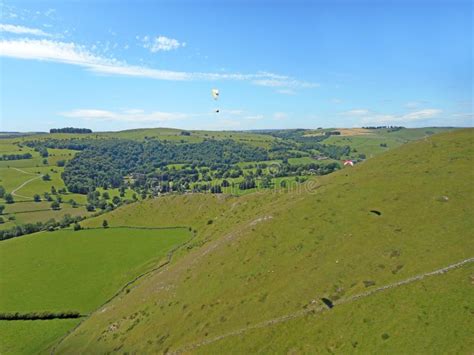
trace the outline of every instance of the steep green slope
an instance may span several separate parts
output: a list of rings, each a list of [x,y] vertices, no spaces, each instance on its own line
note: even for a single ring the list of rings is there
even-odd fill
[[[370,353],[419,354],[423,353],[438,354],[454,353],[458,354],[469,353],[474,347],[472,332],[474,321],[472,317],[474,292],[472,281],[474,266],[471,264],[461,269],[385,292],[375,294],[369,297],[335,307],[330,312],[326,309],[320,313],[308,313],[304,316],[270,326],[246,330],[239,336],[229,336],[192,349],[198,353],[206,354],[213,353],[226,353],[231,348],[233,353],[250,353],[261,351],[268,353]]]
[[[304,189],[287,193],[265,193],[249,195],[238,199],[225,198],[217,204],[200,196],[193,202],[194,196],[179,197],[188,203],[171,212],[178,199],[168,205],[167,216],[198,225],[198,235],[193,248],[186,251],[168,267],[137,284],[129,293],[120,295],[113,302],[90,317],[59,345],[58,352],[103,352],[113,350],[140,352],[172,351],[285,315],[322,305],[320,299],[325,296],[333,301],[343,300],[383,285],[394,283],[474,256],[474,220],[471,206],[474,198],[472,159],[474,155],[473,130],[462,130],[411,143],[355,166],[304,184]],[[359,315],[347,304],[320,315],[324,321],[304,322],[305,333],[286,330],[270,348],[266,348],[273,336],[272,330],[225,338],[226,350],[239,346],[241,350],[287,352],[289,343],[297,346],[309,342],[308,352],[317,349],[318,337],[310,337],[311,332],[325,334],[328,344],[338,343],[338,333],[334,327],[353,327]],[[428,302],[431,292],[447,292],[466,283],[444,282],[435,275],[428,282],[434,285],[421,290],[413,284],[415,301],[418,296],[422,302],[393,312],[391,322],[397,326],[397,342],[423,340],[425,352],[435,351],[439,345],[435,340],[437,332],[413,332],[413,327],[422,326],[422,321],[404,323],[406,319],[416,318],[422,307],[425,312],[434,313],[454,327],[456,322],[468,322],[470,312],[459,312],[457,317],[445,317],[451,310],[440,301]],[[442,340],[444,349],[453,351],[467,348],[465,332],[458,332]],[[384,296],[390,292],[400,292],[400,297],[408,302],[411,294],[400,289],[375,294],[370,300],[381,309],[392,301]],[[385,316],[382,311],[373,313],[363,332],[380,334],[379,326]],[[145,204],[149,209],[140,212],[152,221],[164,213],[158,210],[165,202]],[[131,206],[115,212],[132,221],[137,215]],[[203,211],[200,218],[210,216],[214,222],[198,221],[196,211],[199,207]],[[383,350],[375,341],[371,350]],[[469,291],[462,288],[454,299]],[[246,336],[254,336],[250,342],[244,341]],[[208,348],[217,351],[225,348]]]

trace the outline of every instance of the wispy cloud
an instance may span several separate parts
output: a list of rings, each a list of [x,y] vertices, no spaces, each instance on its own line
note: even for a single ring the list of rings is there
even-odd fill
[[[300,88],[313,88],[321,86],[319,83],[315,83],[297,80],[288,76],[267,72],[261,72],[261,77],[254,78],[252,81],[255,85],[270,87],[279,89],[279,92],[286,93],[281,91],[287,89],[285,90]],[[289,91],[285,92],[288,93]]]
[[[363,123],[382,124],[408,124],[420,121],[429,120],[429,119],[438,118],[443,111],[439,109],[425,109],[421,110],[415,111],[400,115],[386,114],[380,114],[372,113],[363,118]]]
[[[275,112],[273,115],[273,119],[278,120],[284,120],[288,118],[288,114],[284,112]]]
[[[420,108],[424,105],[428,103],[427,101],[423,100],[417,100],[415,101],[411,101],[404,104],[404,107],[408,109],[416,109]]]
[[[422,120],[432,118],[437,116],[443,111],[439,109],[423,109],[425,110],[421,110],[402,115],[398,117],[398,120],[408,122]]]
[[[168,51],[175,50],[181,47],[186,47],[186,42],[180,42],[176,39],[170,38],[164,36],[160,36],[151,39],[147,36],[142,38],[143,46],[144,48],[148,49],[153,53],[161,51]]]
[[[291,77],[267,72],[259,72],[252,74],[230,73],[190,72],[163,70],[130,64],[113,58],[104,57],[93,52],[86,47],[72,42],[65,42],[42,39],[43,40],[26,39],[10,40],[2,39],[0,43],[0,56],[24,59],[48,61],[80,66],[97,73],[112,75],[117,75],[149,78],[159,80],[188,81],[195,80],[215,81],[222,80],[247,81],[259,85],[283,88],[309,88],[319,86],[316,84],[297,80]]]
[[[0,32],[5,32],[14,34],[25,35],[41,36],[46,37],[52,37],[52,35],[43,31],[43,30],[39,29],[26,27],[17,25],[5,24],[0,24]]]
[[[262,115],[247,115],[249,116],[245,116],[242,118],[246,120],[255,121],[261,120],[265,117]]]
[[[371,113],[371,111],[367,109],[355,109],[343,112],[342,113],[343,115],[348,116],[366,116]]]
[[[294,95],[297,93],[292,89],[278,89],[277,92],[281,94],[288,95]]]
[[[78,109],[66,112],[61,112],[60,115],[65,117],[81,119],[91,121],[114,121],[143,123],[144,122],[162,122],[180,120],[189,118],[193,115],[183,113],[169,112],[162,112],[158,111],[148,112],[139,109],[123,110],[116,112],[107,110],[95,109]]]

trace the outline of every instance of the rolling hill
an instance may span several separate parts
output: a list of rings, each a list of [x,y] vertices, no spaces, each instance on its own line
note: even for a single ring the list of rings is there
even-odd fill
[[[474,200],[474,130],[466,129],[431,136],[396,148],[350,168],[310,180],[292,189],[261,192],[239,197],[192,194],[166,197],[121,207],[107,215],[110,225],[187,225],[196,230],[196,237],[190,245],[175,254],[171,264],[134,284],[130,289],[96,311],[56,346],[55,353],[101,353],[115,351],[141,353],[183,352],[192,351],[207,353],[234,352],[310,353],[319,352],[355,352],[468,353],[474,345],[469,329],[473,329],[473,290],[474,222],[472,204]],[[91,219],[84,222],[84,226],[97,226],[102,219]],[[456,265],[445,273],[429,274],[450,265]],[[330,310],[321,299],[324,299],[335,305]]]

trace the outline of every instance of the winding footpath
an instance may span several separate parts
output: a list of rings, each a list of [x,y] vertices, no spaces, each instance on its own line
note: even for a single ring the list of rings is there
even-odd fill
[[[32,175],[36,176],[24,182],[19,186],[15,188],[15,189],[11,191],[12,196],[17,197],[29,199],[33,198],[31,197],[30,197],[18,194],[16,192],[31,182],[38,179],[42,178],[44,176],[41,174],[37,175],[39,174],[32,173],[16,168],[11,168],[25,174]]]
[[[237,336],[251,330],[263,328],[288,321],[293,319],[302,317],[308,314],[315,314],[330,310],[327,306],[319,306],[317,307],[310,307],[285,315],[242,328],[199,342],[187,345],[169,354],[179,354],[185,352],[191,351],[195,349],[221,340],[228,337]],[[460,267],[466,264],[474,262],[474,257],[469,258],[434,271],[417,275],[401,281],[383,286],[333,302],[334,307],[342,304],[354,302],[359,299],[367,297],[380,292],[395,288],[415,282],[431,276],[440,275]]]

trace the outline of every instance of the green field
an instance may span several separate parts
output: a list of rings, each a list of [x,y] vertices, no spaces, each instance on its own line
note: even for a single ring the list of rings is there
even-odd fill
[[[333,144],[343,146],[348,145],[357,151],[352,154],[355,158],[360,154],[365,154],[369,158],[385,152],[390,149],[398,147],[410,141],[420,139],[426,138],[433,134],[449,131],[447,128],[437,128],[427,127],[429,128],[406,129],[402,129],[398,131],[390,131],[386,129],[369,130],[370,133],[365,135],[341,136],[337,136],[333,135],[324,141],[325,144]],[[386,143],[386,147],[380,145]]]
[[[2,292],[0,299],[0,312],[24,312],[74,310],[86,313],[94,309],[135,276],[157,264],[172,247],[190,238],[189,232],[185,229],[146,230],[123,228],[110,228],[78,231],[66,230],[54,232],[42,232],[1,242],[0,247],[2,277],[0,281]],[[15,294],[15,297],[8,297],[9,294]]]
[[[129,281],[138,275],[158,265],[165,257],[167,252],[190,238],[190,233],[186,228],[152,230],[120,228],[75,231],[65,230],[54,232],[43,232],[4,241],[0,243],[0,267],[2,271],[0,305],[0,312],[20,313],[48,311],[53,312],[72,310],[87,314],[103,303]],[[76,324],[78,320],[56,320],[54,321],[20,321],[0,322],[0,328],[4,329],[7,336],[3,338],[2,353],[9,349],[13,353],[26,351],[41,350],[43,346]],[[21,335],[28,339],[28,347],[24,347]],[[37,334],[32,339],[29,335],[30,330]],[[45,339],[40,335],[43,331],[49,334]],[[46,324],[44,330],[39,324]]]
[[[281,316],[303,310],[324,297],[337,301],[449,265],[474,256],[472,202],[474,198],[472,161],[474,154],[473,130],[462,130],[407,144],[363,163],[327,176],[311,179],[297,191],[251,194],[240,197],[226,197],[198,195],[169,197],[120,208],[107,215],[113,225],[132,220],[137,224],[158,225],[171,218],[197,229],[197,238],[186,252],[182,251],[166,272],[157,273],[138,284],[131,292],[112,302],[112,306],[98,310],[60,344],[59,352],[86,351],[106,352],[118,347],[125,352],[159,352],[176,350]],[[343,305],[320,315],[232,337],[200,348],[202,352],[220,352],[225,348],[245,352],[269,352],[273,353],[335,351],[352,352],[353,341],[363,353],[414,349],[423,352],[462,352],[472,347],[472,342],[463,327],[472,328],[472,315],[465,307],[471,307],[464,300],[456,306],[455,301],[473,298],[468,278],[473,266],[466,266],[462,269],[365,298],[358,303]],[[446,329],[462,328],[443,335],[441,330],[421,331],[436,328],[442,323]],[[166,290],[173,287],[173,295]]]
[[[4,187],[7,193],[12,193],[15,202],[11,204],[6,204],[4,199],[0,198],[0,204],[6,205],[3,218],[6,223],[0,224],[0,229],[8,229],[18,225],[28,223],[45,222],[52,218],[59,220],[66,214],[73,216],[88,216],[92,214],[86,211],[84,205],[74,209],[68,203],[71,199],[81,205],[86,203],[86,195],[66,193],[60,194],[63,201],[60,211],[52,211],[51,202],[47,202],[44,198],[44,193],[51,193],[52,186],[57,190],[66,188],[61,176],[64,168],[56,166],[58,160],[70,160],[77,152],[66,149],[48,149],[49,155],[46,165],[38,153],[27,147],[17,145],[19,138],[5,139],[0,141],[0,154],[15,154],[29,152],[33,155],[33,159],[27,159],[8,161],[0,161],[0,185]],[[40,195],[42,201],[37,203],[32,202],[35,194]],[[41,177],[47,174],[51,177],[47,182]],[[52,195],[54,200],[57,196]]]
[[[61,337],[77,325],[81,321],[77,319],[57,319],[45,321],[0,321],[0,334],[3,334],[0,338],[0,349],[3,354],[49,354],[49,350],[55,343]]]

